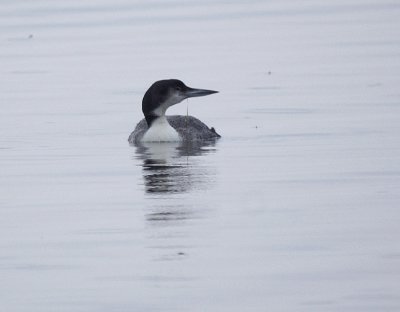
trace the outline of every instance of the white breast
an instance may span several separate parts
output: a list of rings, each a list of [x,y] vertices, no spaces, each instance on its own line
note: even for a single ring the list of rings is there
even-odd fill
[[[154,120],[150,128],[146,132],[141,140],[143,142],[174,142],[181,141],[181,138],[178,133],[168,122],[165,115]]]

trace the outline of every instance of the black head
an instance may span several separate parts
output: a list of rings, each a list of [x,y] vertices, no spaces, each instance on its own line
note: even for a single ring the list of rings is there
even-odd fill
[[[165,115],[166,110],[171,106],[181,102],[182,100],[191,97],[203,96],[219,92],[217,91],[198,89],[194,89],[187,86],[181,81],[176,79],[171,79],[167,80],[161,80],[156,82],[148,89],[143,98],[142,105],[142,110],[147,122],[148,126],[150,126],[153,120],[161,116]]]

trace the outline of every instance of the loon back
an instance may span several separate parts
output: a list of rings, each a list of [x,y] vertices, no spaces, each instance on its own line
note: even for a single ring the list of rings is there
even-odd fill
[[[192,116],[172,115],[174,116],[166,116],[169,123],[175,130],[179,135],[180,139],[185,142],[196,141],[206,141],[213,140],[217,139],[221,137],[215,130],[214,128],[210,128],[198,119]],[[130,135],[128,139],[129,143],[139,143],[143,138],[145,134],[149,128],[146,119],[142,119],[136,126],[134,130]]]

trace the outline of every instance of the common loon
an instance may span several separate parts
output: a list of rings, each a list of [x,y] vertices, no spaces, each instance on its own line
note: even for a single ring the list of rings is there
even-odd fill
[[[171,106],[179,103],[183,100],[190,97],[206,96],[218,92],[218,91],[191,88],[185,85],[182,81],[175,79],[157,81],[148,89],[143,98],[142,103],[142,110],[145,117],[138,123],[128,139],[129,143],[150,142],[166,142],[183,141],[187,142],[194,141],[205,141],[219,138],[220,136],[214,129],[207,126],[195,117],[178,115],[170,116],[165,116],[166,110]]]

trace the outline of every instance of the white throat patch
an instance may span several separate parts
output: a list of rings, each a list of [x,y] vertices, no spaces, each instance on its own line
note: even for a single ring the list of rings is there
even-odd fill
[[[176,142],[182,140],[177,131],[171,126],[167,120],[165,115],[155,119],[152,123],[150,128],[146,132],[141,140],[143,142]]]
[[[179,103],[186,98],[180,94],[176,92],[171,92],[167,100],[158,106],[153,112],[156,116],[164,116],[166,112],[166,111],[169,107]]]

